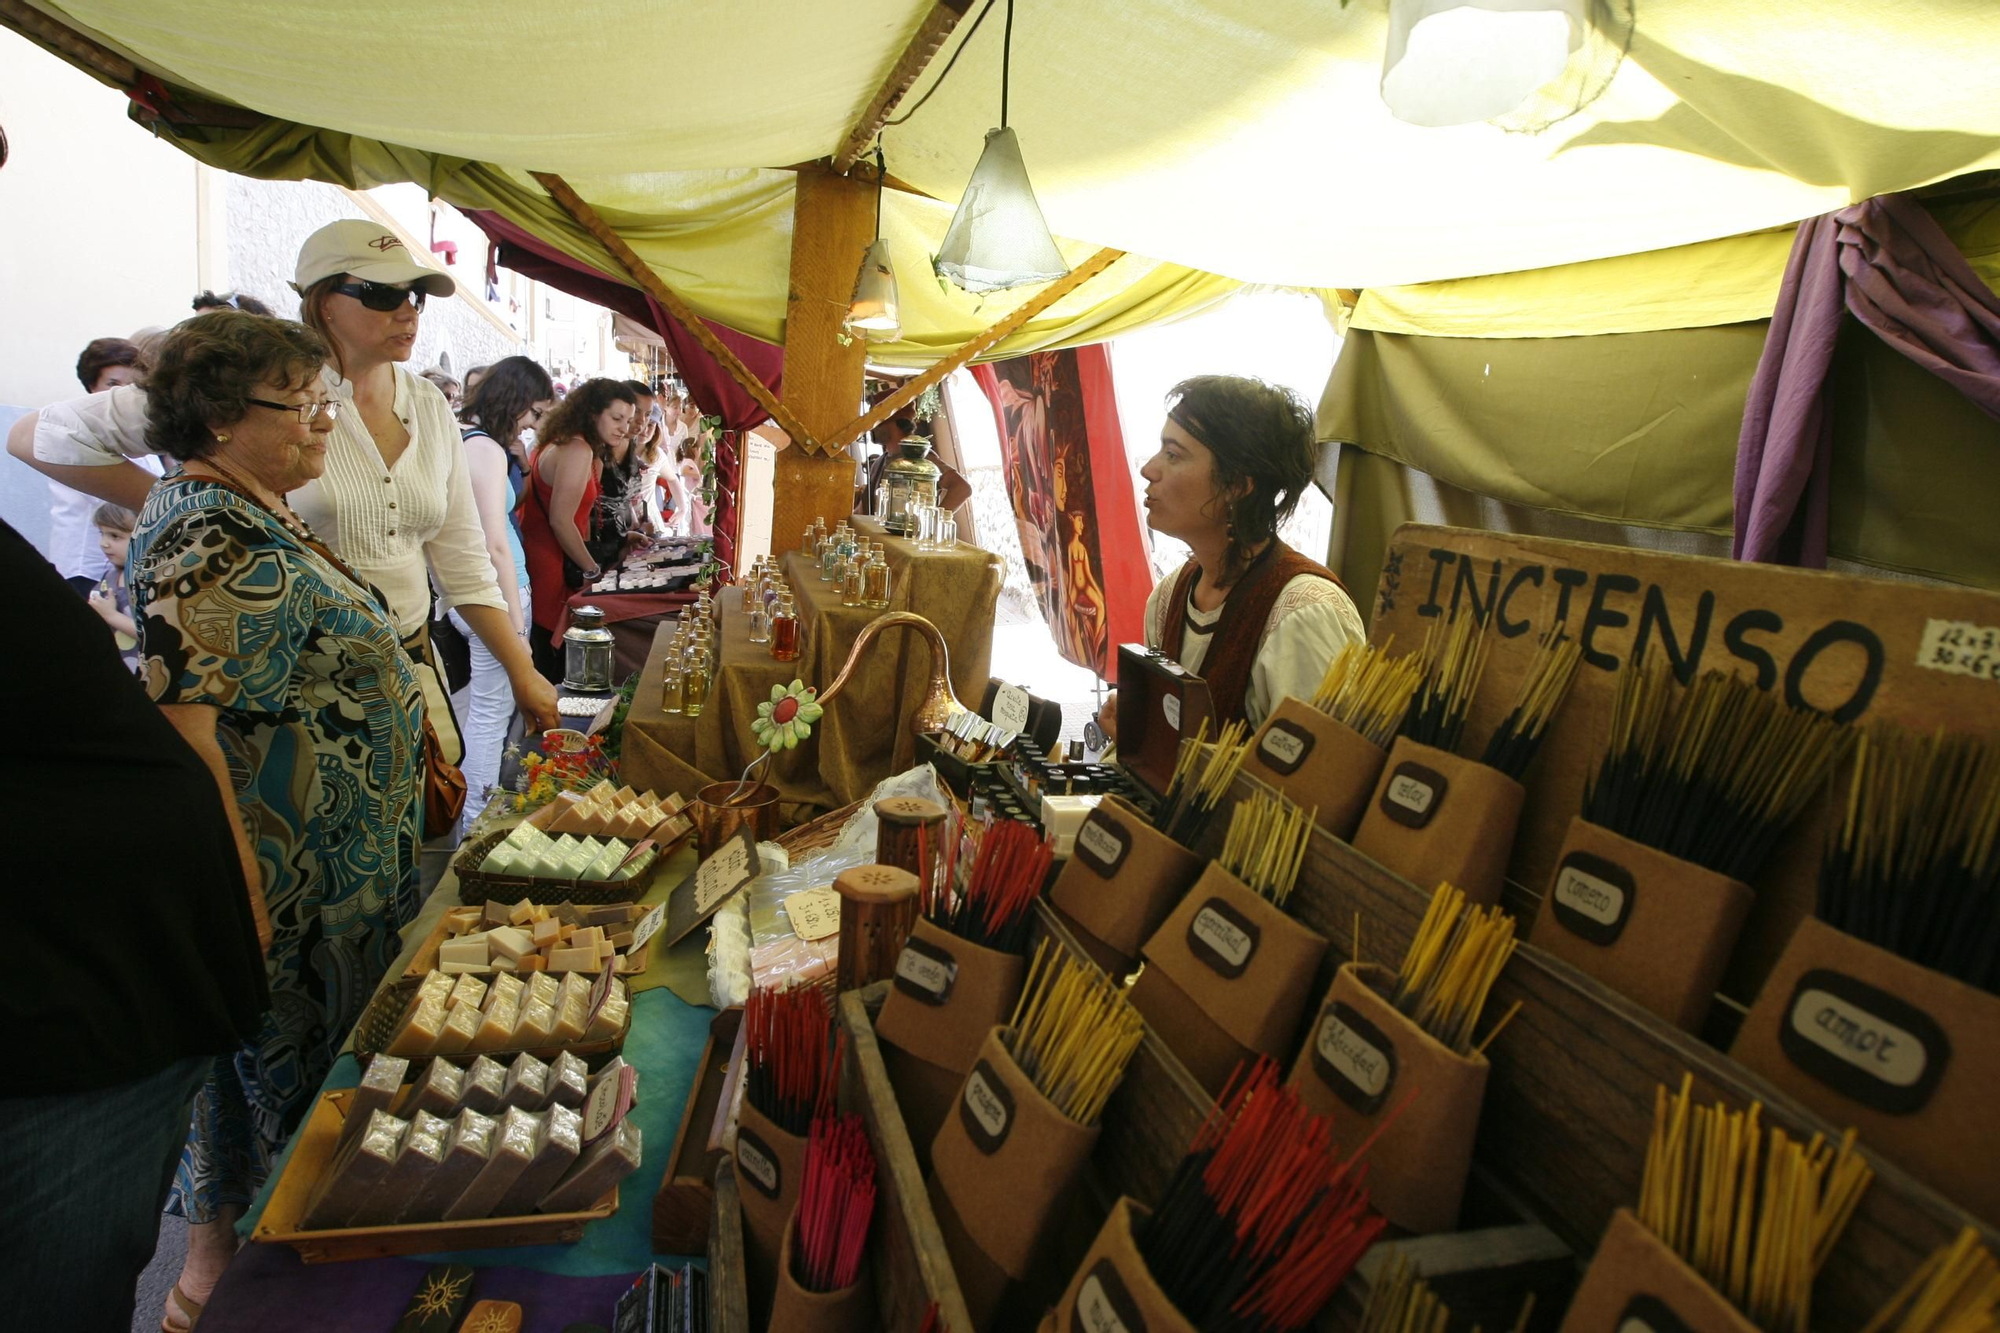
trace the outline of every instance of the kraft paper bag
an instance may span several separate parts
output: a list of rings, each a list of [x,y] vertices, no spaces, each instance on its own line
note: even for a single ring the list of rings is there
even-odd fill
[[[806,1140],[774,1125],[746,1099],[741,1105],[734,1158],[740,1187],[746,1262],[754,1290],[773,1292],[786,1231],[798,1199]]]
[[[1286,697],[1257,732],[1243,770],[1270,785],[1304,809],[1316,811],[1316,825],[1342,840],[1352,839],[1378,782],[1389,753],[1356,731],[1298,698]]]
[[[1351,842],[1357,850],[1426,891],[1449,881],[1478,906],[1498,904],[1525,797],[1525,788],[1494,768],[1398,736]]]
[[[1322,936],[1294,920],[1221,867],[1212,864],[1142,949],[1147,965],[1129,996],[1151,1027],[1211,1095],[1219,1095],[1239,1062],[1261,1053],[1287,1064],[1327,941]]]
[[[1202,872],[1204,860],[1155,828],[1145,814],[1115,795],[1108,795],[1080,826],[1072,853],[1050,890],[1050,901],[1071,927],[1093,960],[1113,977],[1123,977],[1135,967],[1142,945]]]
[[[1096,1333],[1121,1327],[1134,1333],[1196,1333],[1193,1325],[1174,1307],[1153,1278],[1137,1247],[1134,1230],[1151,1214],[1130,1197],[1120,1197],[1067,1287],[1051,1318],[1044,1326],[1058,1333]]]
[[[1753,900],[1753,891],[1742,883],[1613,833],[1578,817],[1572,818],[1551,883],[1526,942],[1563,960],[1683,1030],[1696,1031],[1706,1015]]]
[[[862,1276],[847,1288],[825,1293],[809,1291],[796,1280],[793,1268],[796,1228],[796,1208],[791,1222],[787,1223],[768,1328],[776,1333],[868,1333],[879,1328],[871,1279],[864,1262]]]
[[[1312,1111],[1332,1114],[1336,1140],[1344,1152],[1355,1152],[1390,1116],[1395,1118],[1367,1150],[1367,1179],[1372,1203],[1395,1225],[1418,1235],[1455,1231],[1471,1161],[1489,1065],[1483,1056],[1458,1054],[1436,1040],[1390,1004],[1385,994],[1393,985],[1393,973],[1383,966],[1347,964],[1340,968],[1291,1071],[1289,1081]]]
[[[1856,1128],[1861,1141],[1981,1219],[2000,1218],[2000,1155],[1992,1151],[1991,1104],[2000,1083],[2000,998],[1808,918],[1801,921],[1736,1037],[1731,1056],[1837,1126]]]
[[[1689,1333],[1758,1333],[1758,1329],[1685,1262],[1644,1227],[1629,1209],[1616,1211],[1560,1326],[1560,1333],[1621,1333],[1636,1328],[1657,1330],[1684,1329]]]
[[[992,1029],[932,1145],[932,1197],[938,1204],[941,1232],[975,1322],[985,1328],[1008,1302],[1010,1285],[1047,1275],[1044,1245],[1054,1239],[1053,1219],[1066,1204],[1097,1140],[1099,1127],[1076,1124],[1045,1098],[1007,1050],[1014,1034],[1007,1028]]]

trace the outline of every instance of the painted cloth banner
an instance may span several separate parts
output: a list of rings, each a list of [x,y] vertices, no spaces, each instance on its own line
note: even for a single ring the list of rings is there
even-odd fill
[[[1117,645],[1143,641],[1143,614],[1152,583],[1146,532],[1141,526],[1116,406],[1108,348],[1099,343],[1075,349],[1038,353],[974,367],[974,375],[995,411],[1009,495],[1028,571],[1039,603],[1062,657],[1115,682]]]

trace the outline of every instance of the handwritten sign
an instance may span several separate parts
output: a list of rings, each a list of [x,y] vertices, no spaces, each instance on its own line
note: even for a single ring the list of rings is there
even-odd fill
[[[1391,772],[1383,786],[1380,807],[1384,815],[1398,823],[1411,828],[1421,828],[1427,825],[1444,798],[1449,783],[1443,775],[1413,761],[1403,761]]]
[[[1135,1303],[1111,1259],[1105,1256],[1095,1264],[1080,1285],[1075,1304],[1073,1327],[1091,1333],[1145,1333],[1146,1328]]]
[[[1313,1064],[1323,1083],[1359,1114],[1371,1114],[1378,1108],[1394,1083],[1397,1055],[1392,1041],[1376,1026],[1345,1001],[1334,1001],[1326,1007],[1314,1032]]]
[[[991,1155],[1003,1145],[1010,1129],[1014,1108],[1013,1097],[992,1067],[982,1058],[968,1076],[960,1101],[961,1122],[975,1147],[984,1154]]]
[[[633,930],[631,943],[627,950],[628,954],[635,954],[647,944],[655,933],[664,925],[666,916],[666,904],[662,903],[654,907],[643,916]]]
[[[1942,1078],[1951,1053],[1950,1042],[1938,1022],[1928,1014],[1896,996],[1847,974],[1821,968],[1808,970],[1798,982],[1784,1016],[1779,1036],[1781,1049],[1795,1065],[1843,1095],[1886,1114],[1912,1114],[1926,1106]]]
[[[1015,686],[1003,684],[997,688],[992,707],[991,722],[1004,730],[1016,733],[1024,733],[1028,730],[1031,700],[1027,692]]]
[[[617,1076],[599,1079],[588,1095],[583,1112],[582,1142],[588,1145],[617,1127],[631,1109],[638,1071],[629,1065],[618,1070]]]
[[[1311,752],[1316,739],[1297,723],[1284,719],[1275,719],[1266,729],[1257,746],[1256,754],[1263,765],[1285,777],[1297,771]]]
[[[703,861],[668,895],[665,931],[668,946],[676,944],[717,910],[734,894],[750,883],[761,871],[752,832],[747,827]]]
[[[1551,898],[1557,923],[1580,938],[1605,948],[1614,943],[1621,935],[1630,918],[1638,891],[1633,875],[1623,867],[1593,853],[1577,850],[1569,852],[1559,864]]]
[[[840,923],[840,901],[838,893],[828,886],[796,893],[785,899],[784,906],[795,934],[799,939],[809,942],[825,938],[838,932]]]
[[[1919,644],[1916,664],[1924,669],[1969,676],[1991,681],[2000,680],[2000,628],[1956,620],[1928,619]]]
[[[1188,929],[1187,941],[1192,954],[1224,978],[1235,979],[1246,970],[1256,950],[1262,932],[1258,927],[1220,898],[1210,898],[1196,913]]]
[[[914,936],[907,940],[898,958],[894,976],[894,984],[898,990],[922,1003],[933,1006],[942,1006],[950,996],[958,968],[956,961],[944,948]]]
[[[1112,878],[1123,863],[1131,848],[1131,836],[1122,823],[1100,808],[1089,813],[1076,836],[1073,852],[1084,864],[1104,878]]]

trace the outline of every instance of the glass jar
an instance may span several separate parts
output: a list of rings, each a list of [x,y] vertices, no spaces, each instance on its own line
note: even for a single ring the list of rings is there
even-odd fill
[[[841,604],[845,607],[858,607],[863,605],[863,572],[865,567],[862,555],[858,551],[845,559],[841,589]]]
[[[746,614],[748,626],[748,642],[761,644],[769,641],[769,629],[768,614],[762,598],[754,586],[751,591],[754,595],[747,599],[749,603]]]
[[[909,536],[914,528],[913,506],[921,504],[936,505],[942,470],[928,458],[930,444],[926,438],[911,435],[899,443],[899,456],[886,461],[882,472],[883,484],[888,488],[886,510],[881,519],[889,532]]]
[[[682,714],[684,706],[685,674],[683,663],[678,656],[670,653],[665,667],[662,691],[662,711],[670,715]]]
[[[605,613],[592,605],[574,610],[571,623],[563,635],[565,671],[562,688],[585,693],[603,693],[612,690],[613,654],[613,635],[605,625]]]
[[[817,528],[809,525],[805,530],[799,551],[801,555],[810,558],[816,553],[819,538]]]
[[[770,629],[770,649],[772,657],[779,661],[796,661],[800,655],[800,630],[796,612],[789,592],[781,595],[773,614]]]
[[[831,534],[821,543],[819,553],[819,575],[822,582],[831,582],[835,574],[835,563],[839,556],[839,542],[836,535]]]
[[[863,574],[863,604],[870,608],[885,609],[890,605],[891,589],[891,577],[885,551],[878,547],[872,554]]]

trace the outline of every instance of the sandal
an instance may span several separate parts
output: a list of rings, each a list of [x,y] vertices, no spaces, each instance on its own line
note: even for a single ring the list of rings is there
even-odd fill
[[[190,1333],[198,1320],[204,1305],[195,1301],[184,1292],[177,1281],[170,1291],[168,1300],[175,1313],[183,1318],[185,1322],[175,1323],[170,1321],[170,1316],[163,1314],[161,1322],[162,1333]]]

